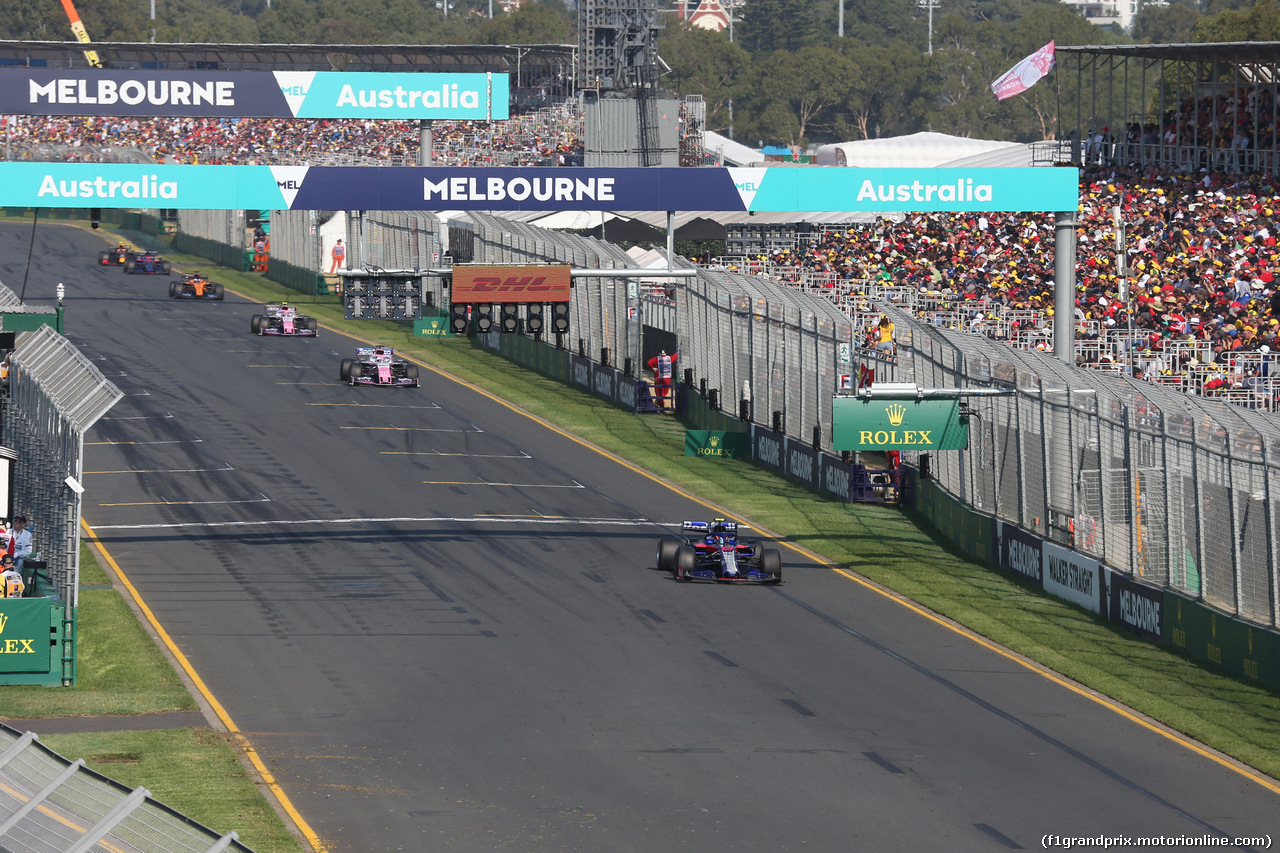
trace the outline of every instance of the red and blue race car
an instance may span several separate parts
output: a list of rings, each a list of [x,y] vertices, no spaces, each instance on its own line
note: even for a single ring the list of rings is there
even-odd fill
[[[658,543],[657,566],[660,570],[671,571],[677,581],[705,581],[739,583],[778,584],[782,582],[781,554],[776,550],[765,548],[760,541],[738,539],[738,523],[718,518],[710,523],[703,521],[683,521],[681,537],[663,537]]]
[[[124,272],[128,274],[134,273],[156,275],[171,275],[171,262],[163,259],[157,252],[147,251],[134,254],[124,262]]]
[[[358,347],[356,359],[342,359],[340,366],[340,380],[351,384],[382,385],[419,387],[419,373],[418,366],[396,358],[391,347],[376,346],[374,347]]]

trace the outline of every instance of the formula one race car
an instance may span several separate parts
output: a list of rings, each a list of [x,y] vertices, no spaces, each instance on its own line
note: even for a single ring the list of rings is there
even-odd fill
[[[357,359],[342,359],[340,366],[340,380],[352,384],[387,385],[419,387],[419,375],[418,366],[396,358],[392,348],[383,346],[374,347],[357,347]]]
[[[251,319],[251,329],[254,334],[261,335],[318,336],[318,321],[314,318],[299,313],[286,303],[265,305],[265,314],[254,314]]]
[[[148,251],[134,254],[124,262],[124,272],[128,274],[136,273],[158,275],[171,275],[171,262],[163,260],[159,254],[155,252]]]
[[[212,282],[200,272],[182,277],[182,281],[170,283],[169,298],[198,299],[224,301],[224,288],[222,284]]]
[[[119,243],[117,247],[99,252],[97,263],[100,266],[122,266],[129,260],[135,256],[135,252],[123,243]]]
[[[658,544],[657,565],[660,570],[671,571],[677,581],[692,581],[697,580],[746,583],[777,584],[782,583],[781,556],[777,550],[764,548],[761,542],[738,540],[738,523],[716,518],[710,525],[704,521],[683,521],[681,537],[663,537]]]

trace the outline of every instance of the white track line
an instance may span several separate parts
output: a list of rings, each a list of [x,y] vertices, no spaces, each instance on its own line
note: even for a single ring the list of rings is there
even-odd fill
[[[225,467],[215,468],[169,469],[133,469],[94,471],[82,472],[86,475],[129,474],[146,474],[161,473],[165,474],[178,473],[191,473],[222,472],[235,470],[233,466],[227,465]]]
[[[540,484],[475,481],[422,481],[423,484],[436,485],[481,486],[495,486],[522,488],[545,488],[568,489],[582,489],[586,487],[576,482],[572,484]]]
[[[380,427],[370,426],[343,426],[338,429],[347,430],[395,431],[435,432],[446,433],[457,433],[476,434],[483,433],[483,430],[475,429],[430,428],[388,426]]]
[[[259,498],[251,499],[208,501],[195,501],[185,500],[171,501],[163,498],[159,501],[114,503],[103,503],[97,505],[101,507],[152,506],[191,505],[211,505],[256,503],[273,502],[270,498],[261,494]]]
[[[170,419],[174,417],[173,413],[166,412],[165,414],[158,416],[133,416],[119,417],[105,416],[100,419],[102,420],[132,420],[155,419]]]
[[[85,446],[103,446],[126,445],[155,445],[168,444],[191,443],[202,443],[202,439],[196,437],[191,439],[177,440],[149,441],[113,441],[85,442]]]
[[[396,405],[383,404],[351,403],[307,403],[308,406],[347,407],[378,408],[409,409],[417,410],[428,409],[441,409],[439,405],[433,404],[424,406]]]
[[[679,527],[679,522],[657,522],[647,519],[571,518],[502,518],[473,516],[469,517],[395,517],[240,521],[138,524],[92,525],[93,531],[191,528],[220,529],[239,527],[321,525],[361,525],[391,523],[523,524],[648,527],[652,526]]]
[[[486,458],[507,459],[533,459],[530,455],[522,453],[515,455],[483,454],[455,453],[434,451],[380,451],[379,455],[424,455],[448,457]]]

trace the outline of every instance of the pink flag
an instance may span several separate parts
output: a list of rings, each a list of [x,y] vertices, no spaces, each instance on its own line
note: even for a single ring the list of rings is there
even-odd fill
[[[1024,92],[1046,75],[1055,66],[1055,45],[1052,40],[1044,47],[1027,57],[991,84],[992,90],[999,101]]]

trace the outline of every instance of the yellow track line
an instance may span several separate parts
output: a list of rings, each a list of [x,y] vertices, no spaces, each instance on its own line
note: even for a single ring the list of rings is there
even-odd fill
[[[105,548],[90,525],[81,517],[81,525],[86,536],[102,555],[157,634],[157,636],[178,662],[227,730],[233,735],[264,783],[271,791],[284,811],[294,823],[316,853],[327,853],[327,849],[292,803],[254,748],[175,643],[118,564]]]

